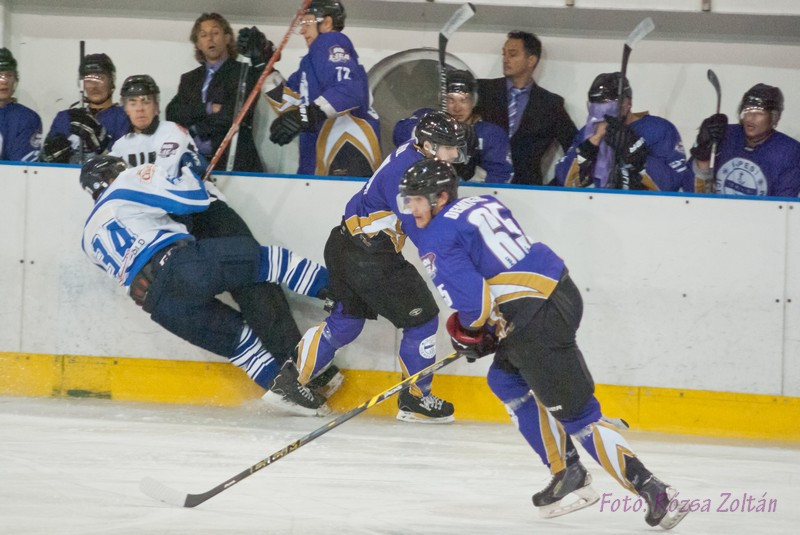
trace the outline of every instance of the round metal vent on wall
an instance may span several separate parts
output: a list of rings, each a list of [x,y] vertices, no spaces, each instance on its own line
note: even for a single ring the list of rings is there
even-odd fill
[[[433,48],[418,48],[397,53],[383,59],[372,67],[368,74],[370,90],[373,96],[373,107],[380,117],[381,133],[381,148],[384,158],[395,148],[392,141],[393,128],[397,122],[410,116],[418,109],[426,107],[439,109],[439,87],[438,50]],[[454,55],[448,53],[445,60],[449,68],[469,70],[466,64]]]

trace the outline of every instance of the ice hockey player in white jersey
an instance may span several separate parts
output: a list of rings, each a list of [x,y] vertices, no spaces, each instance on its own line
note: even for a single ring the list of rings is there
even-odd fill
[[[173,122],[159,120],[159,89],[152,77],[145,75],[135,75],[127,78],[122,84],[121,93],[124,108],[131,122],[131,132],[118,140],[112,148],[111,153],[123,159],[131,166],[152,162],[164,168],[168,176],[177,176],[182,165],[190,165],[198,175],[205,173],[206,161],[197,152],[193,139],[186,129]],[[283,290],[277,285],[263,282],[237,288],[231,293],[249,325],[270,351],[282,364],[289,361],[294,348],[301,338],[300,330],[294,320]],[[213,200],[207,210],[181,216],[174,214],[198,240],[234,236],[254,237],[245,222],[226,202],[221,193],[212,182],[207,182],[206,187]],[[300,415],[316,414],[315,410],[307,411],[302,405],[324,404],[324,396],[316,395],[312,390],[331,395],[344,378],[335,366],[308,387],[289,379],[282,394],[277,396],[278,388],[267,394],[267,401],[281,409]],[[325,298],[324,292],[318,297]]]
[[[327,285],[328,274],[325,268],[307,259],[294,256],[289,250],[277,246],[262,247],[253,239],[245,236],[196,240],[184,225],[174,220],[169,214],[189,214],[207,210],[211,202],[202,180],[187,167],[183,167],[178,175],[168,175],[164,169],[154,164],[146,164],[128,169],[120,158],[107,155],[94,157],[82,168],[80,183],[95,199],[95,204],[84,226],[82,248],[91,261],[128,289],[130,297],[159,325],[195,345],[226,358],[245,371],[252,380],[266,390],[282,388],[280,379],[291,375],[289,366],[281,366],[238,311],[216,299],[216,295],[261,281],[286,284],[291,290],[314,297]],[[308,409],[320,414],[327,412],[323,399],[321,404],[309,403]]]

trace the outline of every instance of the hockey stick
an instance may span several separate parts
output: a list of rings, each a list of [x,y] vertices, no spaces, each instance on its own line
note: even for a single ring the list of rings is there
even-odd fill
[[[298,24],[310,4],[311,0],[303,0],[303,2],[292,20],[288,29],[254,86],[228,131],[209,164],[203,177],[204,181],[208,179],[231,141],[233,135],[237,132],[242,121],[258,95],[263,84],[273,69],[274,64],[280,57],[282,51]]]
[[[439,60],[440,92],[440,105],[441,111],[446,111],[446,48],[449,40],[455,32],[460,27],[476,13],[476,10],[472,3],[465,3],[456,10],[441,30],[439,34],[439,42],[438,46]]]
[[[655,28],[654,23],[651,17],[647,17],[641,21],[629,35],[624,44],[621,67],[621,74],[618,87],[618,109],[617,118],[622,122],[624,121],[623,108],[624,81],[626,77],[628,63],[630,55],[634,46],[651,32]],[[619,166],[621,180],[620,189],[626,190],[630,189],[630,177],[627,169],[623,166]]]
[[[142,479],[140,483],[140,490],[145,494],[153,498],[175,506],[191,508],[203,503],[258,471],[268,466],[331,430],[390,397],[420,380],[431,375],[437,370],[457,360],[461,355],[457,353],[453,353],[422,370],[372,398],[313,431],[239,473],[228,480],[205,492],[198,494],[189,494],[175,490],[149,477]]]
[[[239,83],[237,91],[237,97],[234,109],[234,115],[238,114],[241,109],[247,84],[247,76],[249,69],[249,65],[243,62],[240,67],[240,72]],[[226,164],[226,171],[232,171],[234,166],[238,145],[239,131],[237,130],[231,141]]]
[[[716,115],[720,113],[721,105],[721,87],[718,78],[712,69],[707,69],[707,78],[714,88],[717,96]],[[712,191],[707,193],[714,193],[716,189],[716,182],[714,166],[715,164],[715,157],[717,148],[717,144],[715,141],[712,145],[711,155],[709,165],[712,174],[711,183]]]

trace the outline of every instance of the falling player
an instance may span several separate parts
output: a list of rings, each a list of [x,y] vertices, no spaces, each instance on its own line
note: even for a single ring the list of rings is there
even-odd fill
[[[246,322],[242,314],[217,299],[216,295],[262,281],[285,284],[298,293],[313,296],[327,283],[327,271],[307,259],[294,258],[290,251],[276,246],[262,247],[252,238],[244,236],[196,240],[183,225],[170,216],[197,213],[208,209],[211,200],[200,177],[184,165],[178,175],[170,176],[159,165],[147,164],[128,169],[121,158],[105,155],[94,157],[85,164],[80,175],[80,183],[93,197],[95,204],[85,224],[82,242],[83,249],[89,259],[127,289],[130,296],[159,325],[195,345],[226,358],[245,371],[252,380],[266,390],[274,389],[279,382],[281,366]]]
[[[273,121],[270,130],[270,140],[279,145],[286,145],[299,135],[299,165],[297,174],[318,175],[371,176],[381,161],[378,116],[372,108],[367,75],[349,38],[343,32],[346,15],[340,0],[312,0],[300,23],[300,31],[308,47],[308,54],[301,59],[299,69],[289,77],[288,82],[267,93],[272,105],[280,116]]]
[[[779,88],[760,83],[752,87],[744,94],[739,107],[739,124],[728,125],[728,117],[723,114],[716,114],[704,120],[700,128],[695,145],[691,149],[693,169],[697,178],[697,191],[737,195],[797,197],[800,192],[800,142],[776,130],[784,105],[783,94]],[[714,169],[711,169],[711,153],[715,142],[718,148]]]
[[[122,84],[121,93],[124,108],[132,124],[131,131],[113,145],[111,154],[121,157],[130,167],[148,163],[155,163],[164,169],[168,176],[177,176],[182,166],[189,164],[198,175],[205,172],[204,158],[197,154],[194,142],[187,130],[172,121],[159,121],[159,88],[150,75],[135,75],[127,78]],[[290,356],[301,336],[282,289],[276,284],[261,282],[235,288],[231,293],[251,328],[281,364],[291,362]],[[294,377],[295,371],[289,366],[286,371],[286,380],[265,394],[265,401],[283,410],[299,415],[315,416],[326,401],[322,391],[330,395],[344,378],[335,367],[308,388],[299,384]],[[205,183],[212,200],[208,209],[183,216],[179,220],[187,225],[193,236],[198,239],[238,236],[253,238],[251,231],[243,220],[227,203],[212,181]],[[312,391],[316,387],[320,393]]]
[[[619,432],[604,418],[594,392],[594,383],[575,340],[583,308],[580,294],[561,258],[543,243],[531,242],[506,206],[490,195],[457,199],[458,183],[454,168],[446,162],[423,160],[412,164],[399,185],[398,208],[414,216],[418,230],[414,237],[422,262],[445,301],[456,310],[446,324],[455,348],[471,359],[495,353],[487,378],[493,393],[505,404],[522,434],[554,475],[549,487],[533,496],[534,505],[549,508],[549,517],[589,505],[598,498],[594,491],[587,492],[591,479],[564,431],[576,439],[624,488],[642,497],[648,506],[645,519],[650,526],[673,527],[688,513],[673,502],[677,492],[654,476],[635,455]],[[561,499],[574,492],[579,496],[578,507],[562,506]]]

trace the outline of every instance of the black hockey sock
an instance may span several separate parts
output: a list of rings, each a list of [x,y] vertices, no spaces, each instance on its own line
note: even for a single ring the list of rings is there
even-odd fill
[[[652,474],[641,462],[638,458],[625,455],[623,457],[625,461],[625,477],[639,493],[642,486]]]

